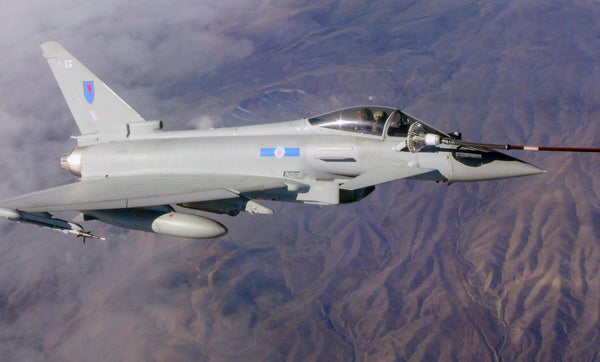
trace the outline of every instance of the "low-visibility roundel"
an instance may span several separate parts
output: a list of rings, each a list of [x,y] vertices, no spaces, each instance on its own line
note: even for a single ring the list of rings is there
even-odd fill
[[[285,152],[286,153],[284,148],[280,146],[276,148],[274,153],[276,158],[283,158],[285,156]]]
[[[279,158],[296,157],[300,157],[300,147],[284,147],[280,146],[278,147],[262,147],[260,150],[260,157],[270,157]]]
[[[83,84],[83,90],[85,99],[91,104],[94,100],[95,96],[94,83],[93,81],[84,81]]]

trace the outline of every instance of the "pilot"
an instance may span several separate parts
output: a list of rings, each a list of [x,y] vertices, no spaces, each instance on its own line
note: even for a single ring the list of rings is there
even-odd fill
[[[374,117],[375,121],[385,121],[388,117],[387,113],[384,111],[377,111],[376,113],[375,111]]]
[[[358,111],[358,119],[362,121],[369,121],[373,119],[373,115],[370,109],[366,108],[363,108]]]
[[[388,135],[397,137],[406,135],[409,127],[410,123],[406,115],[402,112],[398,111],[393,118],[388,129]]]
[[[371,110],[367,108],[363,108],[358,111],[358,119],[359,123],[357,127],[355,127],[355,130],[364,132],[368,130],[371,124],[374,123],[373,114]]]
[[[374,113],[374,117],[375,123],[374,122],[371,129],[371,133],[376,134],[380,134],[388,117],[388,115],[385,111],[381,110]]]
[[[400,111],[399,117],[400,115],[399,125],[408,125],[409,123],[407,118],[405,114],[401,112]]]

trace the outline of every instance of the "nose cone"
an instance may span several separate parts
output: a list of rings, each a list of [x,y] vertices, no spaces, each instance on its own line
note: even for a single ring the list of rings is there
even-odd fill
[[[453,170],[452,181],[479,181],[532,175],[547,172],[523,161],[495,151],[482,151],[469,149],[465,150],[459,149],[452,152],[452,166]]]

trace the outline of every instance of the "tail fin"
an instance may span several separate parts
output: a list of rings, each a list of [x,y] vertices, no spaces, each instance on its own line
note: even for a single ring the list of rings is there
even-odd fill
[[[78,60],[69,53],[63,46],[56,42],[46,42],[40,46],[44,56],[47,60],[72,114],[82,136],[78,137],[78,141],[84,140],[84,143],[93,143],[116,139],[123,139],[129,135],[129,124],[147,121],[142,117]]]

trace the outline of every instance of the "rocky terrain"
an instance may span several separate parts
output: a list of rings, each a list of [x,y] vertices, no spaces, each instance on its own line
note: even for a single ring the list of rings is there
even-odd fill
[[[270,202],[276,215],[217,216],[231,231],[218,240],[192,241],[124,230],[92,222],[89,226],[108,241],[87,243],[30,226],[0,222],[0,360],[517,360],[597,360],[600,350],[600,171],[598,155],[510,152],[548,171],[545,175],[491,182],[448,185],[402,180],[380,186],[360,203],[323,208]],[[59,40],[148,119],[162,119],[169,129],[252,124],[302,118],[344,106],[372,103],[399,107],[445,131],[460,130],[466,140],[499,143],[600,147],[600,6],[591,1],[524,2],[520,1],[394,1],[360,2],[339,0],[312,2],[225,1],[202,5],[179,1],[165,7],[140,1],[92,6],[66,1],[8,5],[0,13],[5,66],[0,73],[0,150],[1,198],[71,181],[58,165],[58,157],[75,146],[67,137],[77,131],[38,47],[45,40]]]

